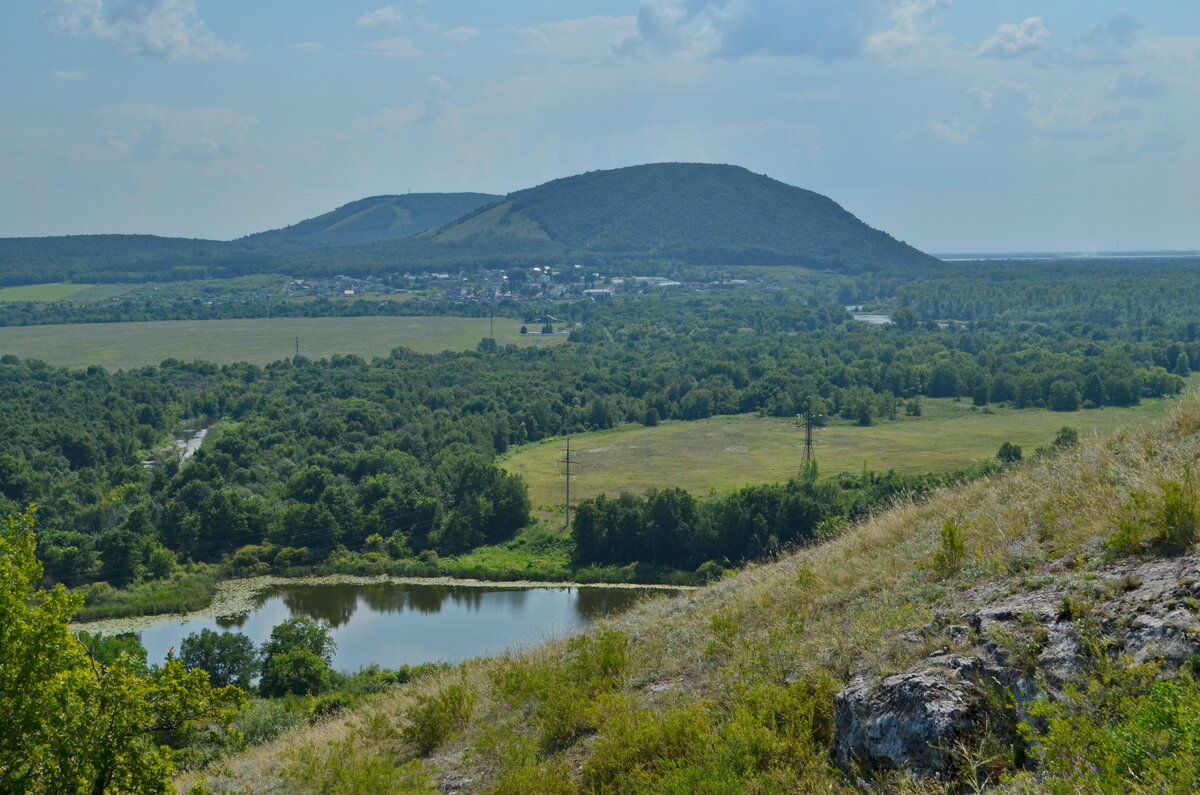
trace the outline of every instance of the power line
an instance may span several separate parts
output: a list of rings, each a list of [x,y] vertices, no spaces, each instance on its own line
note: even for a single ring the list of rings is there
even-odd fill
[[[566,515],[565,528],[570,529],[570,514],[571,510],[570,491],[570,487],[571,481],[574,476],[572,473],[572,466],[577,466],[577,462],[572,453],[570,447],[569,437],[566,441],[566,446],[564,457],[557,462],[565,466],[565,471],[564,475],[565,483],[565,517]]]

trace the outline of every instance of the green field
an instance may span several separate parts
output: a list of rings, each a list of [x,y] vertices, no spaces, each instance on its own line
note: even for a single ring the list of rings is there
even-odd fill
[[[264,364],[294,355],[297,336],[301,355],[314,359],[337,354],[356,354],[365,358],[384,356],[400,345],[423,353],[472,349],[490,331],[488,318],[428,317],[386,317],[245,319],[33,326],[0,328],[0,353],[44,360],[50,364],[74,367],[100,365],[113,370],[156,364],[167,358],[228,363],[243,361]],[[495,318],[497,344],[546,345],[562,344],[564,337],[539,338],[519,336],[520,321],[507,318]]]
[[[84,284],[72,284],[52,283],[0,288],[0,302],[44,302],[62,300],[76,295],[90,289],[94,285]]]
[[[642,493],[652,487],[677,486],[697,494],[727,490],[750,484],[785,481],[801,468],[804,432],[792,420],[739,414],[690,422],[669,422],[650,429],[636,424],[628,428],[573,436],[570,442],[578,476],[572,479],[572,502],[599,494]],[[994,408],[991,414],[972,410],[968,402],[926,399],[922,418],[905,417],[867,427],[840,424],[816,429],[814,447],[820,471],[827,476],[844,470],[860,473],[864,465],[879,473],[892,469],[907,473],[952,470],[993,456],[1005,440],[1022,446],[1027,456],[1039,445],[1051,444],[1058,429],[1068,425],[1078,429],[1081,437],[1143,422],[1162,415],[1173,401],[1153,400],[1131,409],[1110,408],[1064,413],[1035,409]],[[501,465],[526,479],[532,504],[542,513],[560,511],[564,495],[561,460],[564,452],[564,438],[516,448]]]

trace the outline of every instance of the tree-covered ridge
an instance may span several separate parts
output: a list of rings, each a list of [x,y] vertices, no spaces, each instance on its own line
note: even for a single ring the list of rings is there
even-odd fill
[[[446,223],[501,198],[494,195],[479,193],[420,193],[416,194],[373,196],[348,203],[334,210],[283,228],[249,235],[238,240],[255,248],[292,250],[354,245],[411,236]]]
[[[542,234],[565,247],[571,257],[578,252],[677,261],[695,265],[789,264],[850,272],[881,270],[927,271],[939,268],[940,262],[866,225],[826,197],[733,166],[679,163],[664,163],[593,172],[561,179],[508,195],[505,201],[512,206],[489,226],[474,231],[470,239],[508,237],[506,226],[528,227],[531,241]],[[457,228],[473,222],[473,215],[425,235],[431,239],[458,240]]]
[[[467,269],[584,263],[591,267],[635,266],[634,271],[661,266],[796,265],[845,273],[880,272],[910,276],[942,271],[943,263],[866,225],[826,197],[733,166],[667,163],[601,171],[557,180],[508,195],[501,208],[486,194],[423,194],[371,197],[282,229],[259,233],[230,242],[163,238],[144,234],[0,239],[0,285],[69,281],[118,282],[171,281],[279,272],[297,275],[363,274],[428,269]]]
[[[76,236],[24,238],[0,238],[0,285],[31,284],[57,282],[123,282],[168,281],[238,276],[271,271],[270,258],[242,244],[198,239],[170,238],[147,235],[80,235]]]
[[[1196,338],[1195,306],[1200,302],[1200,258],[1171,259],[1091,260],[1080,262],[1035,262],[975,263],[956,266],[956,270],[938,277],[899,286],[894,303],[915,308],[923,318],[989,322],[1026,322],[1086,324],[1110,334],[1122,329],[1141,329],[1135,337],[1147,334],[1170,335],[1179,340]]]

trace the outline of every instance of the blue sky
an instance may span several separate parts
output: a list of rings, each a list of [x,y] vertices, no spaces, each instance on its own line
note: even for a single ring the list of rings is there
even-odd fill
[[[830,196],[865,221],[928,251],[1199,249],[1200,2],[1145,0],[1124,7],[1081,0],[566,0],[348,2],[277,0],[6,0],[0,10],[0,66],[5,81],[0,123],[0,236],[123,232],[226,239],[291,223],[367,195],[416,191],[510,191],[584,171],[666,160],[732,163]]]

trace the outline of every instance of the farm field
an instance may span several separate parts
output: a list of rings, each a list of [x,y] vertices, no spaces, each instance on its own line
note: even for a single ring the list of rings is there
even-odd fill
[[[294,355],[297,336],[302,356],[318,358],[339,354],[354,354],[367,358],[386,355],[400,345],[424,353],[472,349],[490,331],[488,318],[430,317],[389,317],[247,319],[27,326],[0,328],[0,354],[13,354],[23,358],[37,358],[54,365],[77,367],[98,365],[111,369],[125,369],[156,364],[167,358],[211,361],[219,364],[246,361],[261,365]],[[561,344],[566,338],[520,337],[520,321],[508,318],[495,318],[497,344],[546,345]]]
[[[61,300],[75,296],[92,288],[90,284],[73,284],[56,283],[52,284],[39,284],[0,288],[0,302],[44,302]]]
[[[677,486],[696,494],[728,490],[750,484],[785,481],[800,469],[803,453],[803,430],[791,419],[736,415],[689,422],[670,422],[651,428],[637,426],[570,437],[573,456],[578,465],[572,483],[572,502],[599,494],[642,493],[651,488]],[[1174,402],[1170,400],[1146,400],[1139,406],[1127,409],[1109,408],[1062,413],[1041,409],[992,408],[993,414],[970,410],[969,402],[956,403],[951,399],[924,399],[922,417],[904,417],[867,427],[839,423],[815,430],[814,451],[822,475],[844,471],[861,472],[864,466],[881,473],[891,469],[908,473],[952,470],[993,456],[1006,440],[1022,446],[1026,457],[1039,445],[1050,445],[1059,427],[1077,427],[1080,438],[1146,422],[1163,414]],[[516,448],[502,462],[502,467],[525,478],[533,506],[542,514],[560,512],[564,494],[562,465],[564,438]]]

